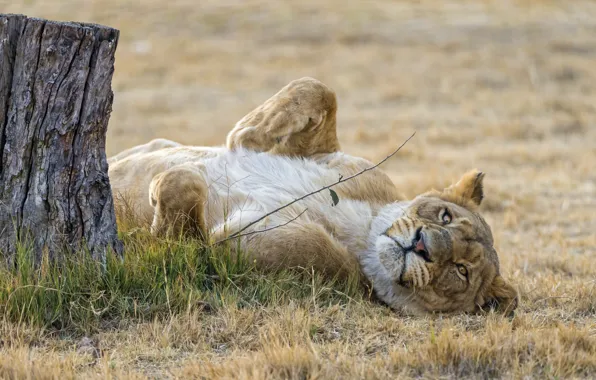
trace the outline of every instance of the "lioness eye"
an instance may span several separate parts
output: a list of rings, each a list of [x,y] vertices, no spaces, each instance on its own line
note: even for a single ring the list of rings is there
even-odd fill
[[[452,216],[448,210],[449,209],[445,209],[441,217],[443,224],[447,224],[451,223],[452,219]]]
[[[466,277],[468,276],[468,272],[466,267],[465,266],[461,264],[457,264],[457,268],[459,273],[464,276]]]

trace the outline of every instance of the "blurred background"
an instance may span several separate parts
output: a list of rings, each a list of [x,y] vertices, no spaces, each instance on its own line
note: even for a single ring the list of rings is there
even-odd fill
[[[339,137],[345,151],[377,161],[393,150],[415,130],[417,136],[395,157],[383,167],[407,196],[432,188],[447,185],[473,166],[486,172],[486,201],[483,207],[493,229],[507,274],[571,274],[590,277],[596,273],[596,124],[596,3],[591,1],[311,1],[276,2],[247,0],[226,1],[84,0],[0,0],[0,11],[58,20],[102,23],[121,30],[113,82],[115,96],[107,143],[108,155],[161,136],[187,144],[208,145],[221,144],[235,122],[294,78],[313,76],[336,90],[339,103],[338,119]],[[522,292],[535,286],[531,281],[520,285]]]

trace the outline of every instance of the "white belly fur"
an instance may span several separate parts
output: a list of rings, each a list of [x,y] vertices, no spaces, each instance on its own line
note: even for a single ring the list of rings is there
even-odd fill
[[[268,213],[305,195],[337,181],[341,175],[339,171],[325,167],[312,160],[279,156],[245,150],[238,150],[204,160],[205,176],[209,189],[209,194],[206,206],[206,223],[212,234],[222,236],[224,228],[229,235]],[[331,225],[338,236],[346,236],[348,240],[366,240],[372,219],[372,208],[367,202],[342,199],[333,207],[329,190],[324,190],[273,214],[247,231],[268,228],[285,223],[299,215],[303,210],[308,209],[296,222],[321,222],[326,225]],[[349,246],[351,241],[343,242]]]

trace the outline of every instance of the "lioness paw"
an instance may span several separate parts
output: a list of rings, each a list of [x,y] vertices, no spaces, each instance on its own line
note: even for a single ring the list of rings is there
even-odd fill
[[[336,133],[336,115],[337,105],[335,93],[320,81],[306,77],[291,82],[270,98],[239,121],[228,135],[226,143],[228,149],[233,150],[241,147],[263,152],[269,152],[282,155],[303,156],[310,156],[317,153],[331,153],[339,150],[339,144]]]
[[[154,215],[150,231],[155,235],[183,235],[204,238],[205,234],[204,205],[207,199],[207,186],[197,165],[188,164],[172,168],[155,176],[151,182],[149,189],[149,201],[154,210]]]

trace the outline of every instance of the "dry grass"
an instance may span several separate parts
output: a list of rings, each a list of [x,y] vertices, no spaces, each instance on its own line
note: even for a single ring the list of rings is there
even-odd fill
[[[472,166],[487,172],[485,213],[493,229],[505,276],[515,280],[523,299],[513,321],[496,316],[408,318],[365,300],[335,301],[314,297],[285,298],[277,304],[220,307],[211,312],[195,310],[144,321],[121,319],[118,325],[94,329],[90,334],[102,354],[97,358],[75,347],[81,333],[3,321],[0,327],[0,377],[27,378],[109,377],[296,378],[483,377],[593,377],[596,373],[596,83],[595,3],[587,1],[476,1],[472,2],[410,1],[339,2],[190,1],[0,0],[2,11],[63,20],[94,21],[121,29],[114,81],[115,99],[108,139],[109,155],[159,136],[191,144],[220,144],[232,124],[290,80],[306,75],[317,77],[338,93],[340,139],[346,151],[378,161],[416,130],[416,138],[385,168],[407,196],[447,184]]]

